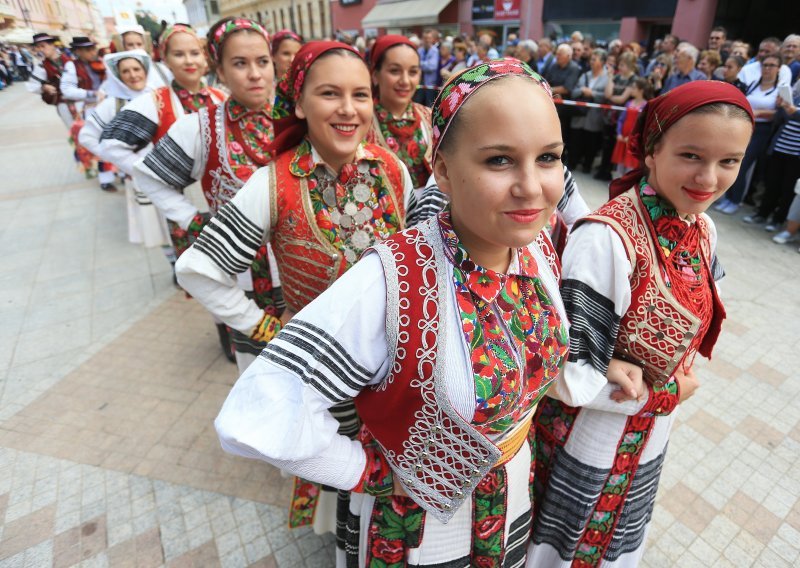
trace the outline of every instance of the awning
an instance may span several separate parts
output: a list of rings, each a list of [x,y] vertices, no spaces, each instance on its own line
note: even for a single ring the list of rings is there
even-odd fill
[[[452,0],[401,0],[376,4],[362,20],[362,28],[409,27],[423,25],[429,25],[438,23],[439,14]]]

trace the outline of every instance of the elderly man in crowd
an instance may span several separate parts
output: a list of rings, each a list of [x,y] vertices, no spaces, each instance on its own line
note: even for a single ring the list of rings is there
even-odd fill
[[[555,62],[544,71],[544,77],[549,83],[556,98],[570,98],[571,94],[577,83],[581,73],[580,67],[572,59],[573,51],[570,45],[563,43],[556,49]],[[573,108],[558,104],[557,108],[561,124],[563,142],[568,146],[569,137],[571,130],[569,126]]]
[[[761,63],[766,57],[770,56],[779,55],[782,43],[780,39],[776,37],[767,37],[761,41],[757,55],[753,60],[743,67],[739,74],[739,78],[744,84],[749,85],[760,80],[762,74]],[[778,85],[790,85],[792,72],[787,65],[782,65],[779,71],[778,80]]]
[[[521,40],[517,45],[516,57],[529,65],[532,69],[537,70],[538,50],[538,46],[536,42],[527,38],[526,40]]]
[[[791,74],[791,84],[794,85],[800,75],[800,35],[794,34],[790,34],[785,38],[781,48],[781,53],[783,64],[789,67]]]
[[[538,43],[538,57],[536,70],[543,75],[549,66],[553,64],[555,59],[555,56],[553,52],[553,44],[549,38],[542,38]]]
[[[661,41],[658,50],[653,55],[645,71],[645,76],[650,76],[656,64],[657,57],[662,54],[672,57],[674,57],[679,41],[678,37],[672,34],[667,34]]]
[[[415,96],[415,100],[427,106],[431,106],[437,93],[437,88],[440,84],[440,53],[438,44],[439,36],[438,30],[428,29],[423,32],[422,42],[418,50],[422,75],[422,87]]]
[[[682,43],[676,51],[676,59],[675,70],[664,82],[661,94],[665,93],[679,86],[692,81],[699,80],[706,80],[707,76],[696,68],[697,60],[699,53],[698,49],[694,46],[688,43]]]

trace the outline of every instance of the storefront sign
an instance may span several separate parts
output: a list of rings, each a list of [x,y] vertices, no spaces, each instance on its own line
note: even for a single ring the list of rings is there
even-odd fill
[[[490,20],[494,18],[495,4],[495,0],[473,0],[472,5],[472,20]]]
[[[362,0],[340,0],[340,5],[345,6],[355,5],[363,3],[362,2]]]
[[[494,5],[494,19],[499,20],[515,20],[520,18],[520,8],[521,0],[495,0]]]

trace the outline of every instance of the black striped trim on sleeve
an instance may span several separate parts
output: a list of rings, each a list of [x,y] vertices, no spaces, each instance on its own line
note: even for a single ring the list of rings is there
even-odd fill
[[[222,270],[231,275],[243,272],[250,266],[262,242],[263,230],[259,229],[253,222],[243,215],[233,202],[229,202],[219,210],[217,214],[205,228],[193,246],[199,251],[204,253]]]
[[[575,192],[577,188],[577,183],[570,169],[564,164],[564,180],[565,190],[557,206],[557,210],[564,212],[571,197]]]
[[[148,153],[143,162],[149,168],[166,183],[181,190],[196,181],[191,177],[194,160],[186,154],[180,146],[168,134],[160,140],[152,151]]]
[[[406,226],[411,227],[419,224],[441,212],[448,204],[449,200],[445,194],[441,191],[437,185],[430,185],[424,189],[419,199],[410,204],[407,219]]]
[[[561,293],[566,311],[570,320],[570,345],[569,362],[588,360],[595,369],[605,375],[612,357],[621,318],[614,310],[613,302],[583,282],[573,279],[563,280]]]
[[[114,118],[103,130],[100,140],[111,139],[120,141],[135,148],[136,152],[145,147],[151,142],[157,131],[157,124],[139,113],[129,109],[123,109]]]
[[[313,387],[332,402],[340,402],[356,395],[371,379],[373,374],[357,362],[336,339],[315,325],[295,318],[288,323],[263,351],[261,357],[296,374],[304,382]]]

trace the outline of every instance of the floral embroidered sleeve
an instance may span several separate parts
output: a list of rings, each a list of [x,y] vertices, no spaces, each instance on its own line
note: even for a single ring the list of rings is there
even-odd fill
[[[648,417],[657,416],[666,416],[672,413],[680,402],[680,390],[678,382],[674,380],[659,387],[648,384],[648,399],[641,411],[639,413],[640,416]]]

